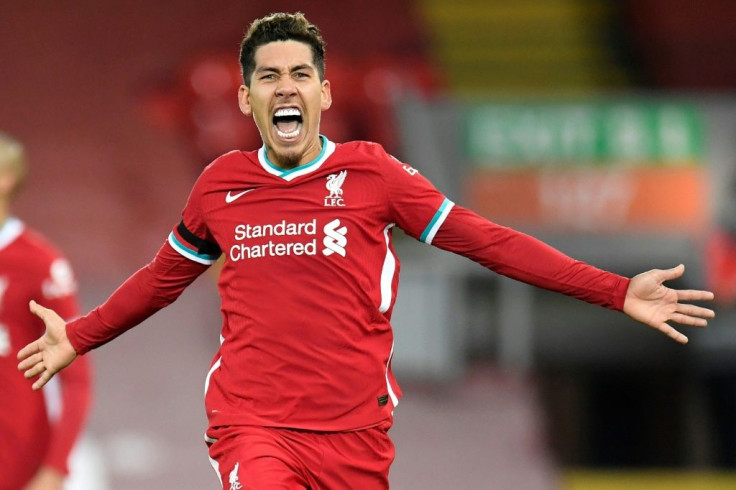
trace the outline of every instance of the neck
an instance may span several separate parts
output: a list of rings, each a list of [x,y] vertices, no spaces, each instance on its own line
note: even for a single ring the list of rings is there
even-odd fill
[[[274,165],[285,170],[290,170],[313,161],[321,154],[323,146],[322,137],[318,136],[315,144],[307,148],[302,155],[290,154],[278,154],[271,148],[266,145],[266,153],[269,161]]]

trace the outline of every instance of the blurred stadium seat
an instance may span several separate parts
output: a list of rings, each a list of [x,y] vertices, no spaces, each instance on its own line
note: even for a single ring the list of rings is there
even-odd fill
[[[238,63],[231,52],[217,51],[203,51],[185,60],[167,81],[151,85],[142,98],[144,111],[148,120],[159,127],[181,131],[199,159],[206,164],[218,155],[233,149],[257,149],[262,143],[257,129],[250,118],[244,117],[237,106],[237,93],[242,80]],[[362,58],[356,57],[347,58],[338,54],[328,58],[326,78],[332,83],[333,105],[322,117],[322,132],[335,141],[363,140],[378,141],[394,153],[399,150],[399,139],[392,106],[396,98],[409,93],[430,97],[443,91],[444,85],[438,70],[425,57],[415,56],[409,57],[393,56],[389,53]]]

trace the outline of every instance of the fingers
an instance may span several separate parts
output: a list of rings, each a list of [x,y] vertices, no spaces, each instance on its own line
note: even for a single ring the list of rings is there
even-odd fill
[[[707,326],[707,319],[715,317],[715,313],[712,310],[694,305],[686,304],[677,304],[674,312],[667,318],[680,324],[685,325],[702,328]]]
[[[17,357],[20,361],[18,365],[18,369],[24,372],[24,376],[27,380],[38,376],[38,379],[33,383],[32,388],[35,391],[40,390],[53,376],[56,372],[47,368],[43,358],[43,352],[46,347],[43,338],[42,338],[27,345],[18,352]],[[54,312],[37,304],[35,301],[31,300],[28,305],[31,312],[45,322],[53,319]]]
[[[712,310],[694,305],[686,304],[679,304],[678,302],[676,309],[677,312],[688,316],[701,318],[706,319],[715,317],[715,312]]]
[[[47,370],[43,372],[43,373],[36,382],[32,385],[32,390],[36,391],[40,389],[50,380],[53,375]]]
[[[668,281],[676,279],[680,277],[684,274],[685,268],[684,264],[682,264],[670,269],[660,270],[659,272],[660,282]]]
[[[657,326],[653,326],[658,330],[677,342],[681,344],[688,344],[688,338],[684,335],[676,330],[666,323],[662,323]]]
[[[32,355],[40,352],[41,350],[39,343],[39,341],[34,341],[23,348],[18,352],[17,357],[20,360],[25,359]]]
[[[711,291],[693,290],[676,290],[678,297],[678,301],[709,301],[714,299],[714,295]]]
[[[707,322],[705,319],[681,314],[682,313],[673,313],[670,317],[671,320],[683,325],[703,328],[707,326]]]
[[[23,359],[18,365],[18,369],[24,371],[24,378],[29,379],[39,376],[39,378],[33,383],[32,388],[34,390],[39,390],[50,380],[53,375],[53,373],[45,367],[43,360],[43,353],[37,352]]]
[[[46,308],[31,300],[29,303],[29,308],[31,313],[35,315],[43,321],[47,328],[59,324],[64,324],[64,320],[52,309]]]
[[[46,371],[46,369],[43,362],[38,362],[30,368],[24,372],[24,376],[27,380],[35,377]]]
[[[27,357],[21,361],[18,365],[18,369],[22,371],[26,371],[33,366],[41,362],[43,359],[42,353],[39,352]]]
[[[31,312],[42,320],[45,321],[46,311],[48,311],[49,310],[45,308],[40,305],[33,300],[32,299],[29,303],[29,308]]]

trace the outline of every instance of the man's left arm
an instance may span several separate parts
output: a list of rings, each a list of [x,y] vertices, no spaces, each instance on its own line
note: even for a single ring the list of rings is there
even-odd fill
[[[632,318],[664,333],[680,343],[686,343],[688,338],[669,325],[670,321],[690,326],[703,327],[707,325],[707,319],[715,317],[712,310],[680,302],[685,301],[705,301],[714,299],[712,292],[695,290],[676,290],[666,287],[663,283],[681,276],[685,270],[683,266],[665,270],[652,270],[638,275],[632,279],[599,269],[570,257],[537,239],[515,230],[492,223],[469,210],[455,205],[434,236],[431,245],[460,254],[502,275],[542,288],[562,293],[596,305],[624,312]]]
[[[687,338],[669,325],[669,321],[703,328],[714,314],[711,310],[679,302],[713,300],[713,294],[707,291],[690,290],[686,291],[672,290],[662,283],[680,276],[685,269],[653,270],[638,275],[633,280],[595,267],[570,257],[538,239],[513,229],[496,224],[450,201],[414,168],[395,159],[381,167],[384,176],[383,187],[386,191],[392,219],[409,235],[423,242],[464,256],[497,273],[534,286],[565,294],[587,302],[626,313],[630,317],[662,332],[678,342],[687,343]]]

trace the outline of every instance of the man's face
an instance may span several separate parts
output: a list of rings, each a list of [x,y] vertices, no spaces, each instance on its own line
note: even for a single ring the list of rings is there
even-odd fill
[[[329,108],[331,104],[330,86],[328,80],[320,81],[309,44],[291,40],[273,42],[260,46],[255,53],[255,67],[248,87],[244,85],[240,87],[239,96],[240,109],[244,114],[253,116],[262,138],[267,147],[269,159],[275,164],[288,169],[312,160],[320,154],[319,127],[321,112]]]

